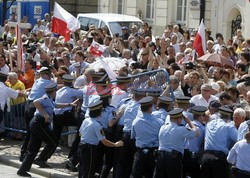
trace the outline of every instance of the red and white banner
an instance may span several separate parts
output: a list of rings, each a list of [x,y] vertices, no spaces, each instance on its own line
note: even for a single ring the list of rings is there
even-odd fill
[[[80,28],[80,24],[78,20],[72,15],[60,6],[59,4],[55,2],[54,9],[54,14],[52,20],[52,32],[57,33],[65,37],[65,42],[67,42],[70,38],[70,33],[75,31]]]
[[[16,38],[18,49],[18,53],[17,57],[18,57],[17,63],[18,69],[24,72],[25,68],[24,66],[23,51],[22,39],[22,35],[21,30],[17,22],[16,27]]]
[[[93,40],[91,45],[90,48],[90,53],[94,56],[98,57],[102,56],[102,55],[106,48],[104,45],[101,45]]]
[[[198,54],[199,57],[204,56],[202,55],[206,54],[206,45],[205,30],[205,26],[203,20],[202,18],[202,20],[199,27],[198,32],[196,35],[195,39],[194,44],[193,43],[194,48]]]

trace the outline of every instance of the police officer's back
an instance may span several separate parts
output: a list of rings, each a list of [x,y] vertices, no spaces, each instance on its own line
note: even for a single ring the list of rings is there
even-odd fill
[[[166,118],[168,114],[169,109],[174,100],[170,97],[164,96],[160,96],[162,97],[159,97],[158,105],[158,109],[157,111],[153,111],[152,113],[153,117],[158,118],[160,118],[165,123]]]
[[[148,97],[142,98],[139,102],[141,106],[140,107],[143,114],[138,115],[132,124],[131,137],[133,139],[135,139],[135,143],[137,148],[137,152],[135,154],[133,166],[132,171],[132,177],[139,178],[143,176],[148,177],[152,177],[153,175],[155,164],[155,150],[157,150],[159,141],[158,136],[160,128],[164,123],[162,119],[154,117],[150,114],[152,113],[153,97],[149,96]]]
[[[185,121],[187,122],[191,129],[185,127],[181,125],[182,119],[182,115],[183,109],[177,108],[169,112],[170,118],[170,123],[168,123],[162,126],[159,133],[159,150],[158,155],[155,172],[154,175],[155,178],[181,178],[182,172],[182,163],[181,159],[184,152],[184,142],[186,138],[194,138],[194,137],[199,135],[198,129],[194,125],[188,118],[184,117]]]
[[[205,132],[205,141],[204,150],[205,150],[204,154],[202,158],[201,171],[202,177],[206,178],[215,177],[227,178],[228,176],[228,164],[226,160],[226,157],[228,153],[229,149],[229,145],[230,141],[234,141],[234,143],[237,139],[237,132],[236,127],[235,127],[231,124],[229,124],[229,120],[233,112],[232,110],[225,107],[220,107],[220,111],[219,109],[220,114],[219,118],[218,118],[207,123],[206,129]]]

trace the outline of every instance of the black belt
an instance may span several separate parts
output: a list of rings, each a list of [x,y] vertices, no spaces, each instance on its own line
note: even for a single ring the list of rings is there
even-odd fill
[[[212,150],[207,150],[206,149],[205,154],[211,154],[218,157],[222,159],[226,159],[227,155],[222,151]]]
[[[200,153],[191,152],[189,149],[184,149],[184,157],[187,156],[194,159],[201,157],[202,154]]]
[[[157,147],[147,147],[141,148],[137,147],[138,150],[142,150],[143,151],[144,150],[153,151],[159,148]]]
[[[178,151],[174,150],[170,151],[172,152],[159,150],[159,154],[165,155],[169,156],[173,158],[178,158],[178,159],[182,158],[182,153]]]
[[[83,142],[81,142],[80,141],[79,146],[84,146],[93,147],[95,148],[99,145],[95,145]]]

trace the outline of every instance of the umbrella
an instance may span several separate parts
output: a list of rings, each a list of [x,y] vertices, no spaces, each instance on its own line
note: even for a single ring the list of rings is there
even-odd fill
[[[203,57],[198,58],[198,61],[203,61],[212,66],[216,66],[228,68],[234,68],[234,64],[232,60],[230,59],[228,59],[220,54],[216,53],[209,53],[202,56]]]
[[[124,62],[123,60],[118,58],[108,57],[109,58],[104,58],[102,59],[108,66],[111,70],[116,71],[120,69],[122,67],[126,66],[125,60]],[[103,68],[104,68],[104,65],[103,65],[101,60],[100,59],[96,59],[98,60],[88,66],[96,71],[98,71],[98,69]]]

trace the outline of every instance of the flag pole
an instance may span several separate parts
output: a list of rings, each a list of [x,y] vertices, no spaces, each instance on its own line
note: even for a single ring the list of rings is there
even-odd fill
[[[21,33],[20,27],[21,19],[21,0],[17,0],[17,24],[19,24],[15,27],[19,29],[16,29],[16,32],[18,32],[16,35],[18,49],[16,50],[18,50],[17,54],[20,54],[21,47],[20,44],[20,40],[22,40],[18,37],[22,36],[18,33]],[[18,69],[22,68],[21,67],[21,57],[23,56],[17,55],[17,59]]]

